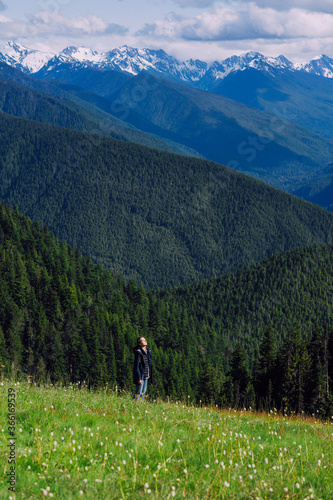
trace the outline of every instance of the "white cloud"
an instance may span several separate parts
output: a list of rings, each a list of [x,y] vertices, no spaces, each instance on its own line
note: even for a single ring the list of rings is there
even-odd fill
[[[0,1],[0,39],[4,41],[16,40],[32,48],[50,51],[59,51],[69,45],[84,45],[101,52],[125,44],[137,47],[160,48],[180,59],[197,58],[210,62],[216,59],[221,60],[233,54],[239,54],[251,50],[274,56],[282,54],[294,61],[307,60],[321,53],[333,56],[333,0],[167,0],[163,3],[159,0],[123,0],[116,2],[116,8],[103,0],[96,0],[87,6],[88,0],[70,0],[37,0],[36,7],[44,10],[28,17],[25,13],[29,3],[22,2],[22,9],[14,9],[15,2]],[[167,15],[171,8],[176,12]],[[57,4],[60,8],[51,8]],[[149,23],[143,26],[148,19]]]
[[[226,7],[219,7],[205,11],[194,17],[190,17],[171,15],[162,20],[158,20],[153,23],[145,25],[143,29],[139,31],[137,35],[147,35],[165,38],[176,38],[188,40],[215,41],[237,40],[276,39],[289,39],[300,38],[311,39],[333,37],[333,15],[322,12],[312,12],[302,9],[294,8],[287,11],[278,11],[272,8],[262,8],[253,2],[247,5],[246,10],[238,10]]]
[[[27,22],[13,20],[0,14],[1,31],[1,38],[5,40],[14,38],[15,39],[20,37],[25,38],[30,37],[34,38],[55,36],[62,37],[73,37],[96,36],[104,34],[110,34],[125,35],[129,29],[114,23],[109,23],[97,16],[93,15],[68,18],[61,15],[57,12],[42,11],[28,18]]]
[[[214,4],[216,0],[173,0],[175,3],[181,7],[194,7],[205,8]]]
[[[260,7],[270,7],[280,11],[287,10],[294,8],[304,9],[309,11],[320,12],[333,13],[333,4],[332,0],[269,0],[256,0],[256,4]]]

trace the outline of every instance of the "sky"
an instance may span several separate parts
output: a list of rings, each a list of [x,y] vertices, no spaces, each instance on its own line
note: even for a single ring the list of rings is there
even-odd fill
[[[333,58],[333,0],[225,0],[221,1],[207,0],[64,0],[0,0],[0,44],[14,40],[30,48],[56,53],[70,45],[83,46],[102,52],[124,45],[141,48],[163,49],[180,60],[199,59],[209,62],[250,51],[257,51],[267,56],[284,55],[294,62],[304,62],[323,53]]]

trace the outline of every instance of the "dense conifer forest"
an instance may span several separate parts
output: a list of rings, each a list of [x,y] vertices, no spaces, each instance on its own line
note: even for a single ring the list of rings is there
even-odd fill
[[[1,373],[6,376],[30,376],[36,383],[48,381],[53,383],[86,382],[91,388],[106,385],[132,388],[132,350],[138,336],[144,335],[149,341],[154,359],[155,384],[149,388],[150,397],[167,396],[236,407],[246,406],[331,415],[332,403],[333,363],[332,297],[333,246],[329,245],[298,249],[272,258],[253,268],[193,286],[159,292],[145,289],[131,280],[125,280],[121,275],[104,270],[79,252],[58,240],[44,227],[2,203],[0,207],[0,361]]]
[[[111,105],[101,97],[91,95],[97,98],[98,102],[90,98],[91,103],[84,102],[80,97],[89,98],[91,93],[82,89],[74,87],[79,96],[72,95],[73,89],[64,85],[40,81],[23,74],[21,71],[0,62],[0,110],[8,114],[40,122],[86,132],[101,134],[113,137],[123,141],[129,141],[158,149],[191,156],[200,156],[198,153],[168,139],[163,139],[151,134],[146,133],[122,121],[110,114]]]
[[[318,207],[223,166],[197,158],[191,158],[161,151],[99,135],[89,134],[17,118],[0,112],[0,200],[11,206],[17,205],[20,211],[48,226],[59,239],[77,248],[107,269],[114,269],[125,277],[152,288],[181,285],[216,277],[259,262],[266,258],[293,248],[319,243],[332,243],[333,215]]]
[[[270,258],[259,264],[239,270],[238,272],[204,282],[162,291],[159,296],[167,301],[174,300],[187,309],[189,315],[196,318],[197,326],[205,330],[211,328],[218,334],[218,338],[224,338],[233,345],[234,339],[243,343],[248,353],[259,347],[259,341],[264,335],[266,326],[269,322],[279,347],[286,338],[287,332],[291,331],[295,321],[301,321],[302,336],[309,335],[315,323],[325,324],[333,322],[333,245],[316,246],[301,247]],[[212,355],[217,346],[213,345],[211,351]]]

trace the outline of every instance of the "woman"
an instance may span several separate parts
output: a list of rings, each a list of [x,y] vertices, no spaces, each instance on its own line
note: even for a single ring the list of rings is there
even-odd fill
[[[137,340],[137,345],[134,347],[133,352],[135,355],[133,370],[133,383],[136,384],[135,399],[139,401],[141,396],[143,401],[147,388],[148,378],[152,384],[153,383],[152,370],[152,362],[151,349],[147,345],[147,340],[143,337],[139,337]]]

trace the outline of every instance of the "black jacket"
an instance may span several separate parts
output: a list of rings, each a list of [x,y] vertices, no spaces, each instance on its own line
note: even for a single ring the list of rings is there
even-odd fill
[[[135,356],[133,368],[133,382],[134,384],[138,384],[139,380],[143,380],[144,372],[144,358],[143,353],[140,347],[139,347],[134,351]],[[152,359],[151,350],[147,345],[147,356],[149,367],[149,379],[150,383],[153,383],[153,378]]]

